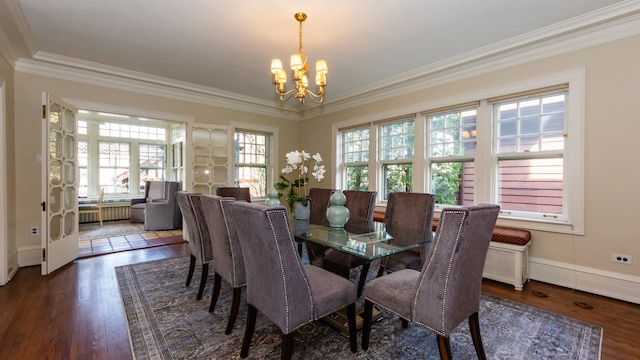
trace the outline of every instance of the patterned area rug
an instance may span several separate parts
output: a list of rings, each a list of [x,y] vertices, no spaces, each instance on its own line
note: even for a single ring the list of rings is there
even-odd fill
[[[224,281],[215,313],[208,313],[213,277],[208,280],[206,294],[200,302],[195,300],[199,276],[197,272],[190,287],[184,287],[189,262],[188,257],[179,257],[118,267],[116,271],[128,325],[133,355],[137,359],[238,359],[241,346],[246,318],[246,304],[243,299],[233,332],[229,336],[224,333],[231,301],[231,290]],[[483,294],[481,303],[480,320],[483,341],[488,359],[600,359],[602,331],[600,327],[503,299]],[[350,353],[348,340],[321,320],[298,329],[295,335],[294,359],[439,359],[435,334],[410,322],[409,328],[402,329],[400,320],[392,313],[384,312],[384,317],[373,325],[369,351],[364,351],[360,348],[362,332],[358,333],[359,350],[356,354]],[[248,359],[280,359],[280,330],[259,313]],[[465,320],[451,335],[452,352],[455,359],[477,359],[469,332],[468,324]]]

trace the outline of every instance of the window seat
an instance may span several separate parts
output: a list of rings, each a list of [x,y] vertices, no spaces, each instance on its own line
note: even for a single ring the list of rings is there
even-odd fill
[[[511,284],[518,290],[522,290],[524,282],[529,279],[528,253],[531,242],[531,233],[527,230],[507,228],[499,226],[495,226],[492,238],[486,258],[483,273],[483,277],[494,280]],[[376,211],[374,215],[374,220],[379,221],[384,221],[384,212]],[[433,224],[433,230],[435,231],[438,223],[438,219],[434,219]]]

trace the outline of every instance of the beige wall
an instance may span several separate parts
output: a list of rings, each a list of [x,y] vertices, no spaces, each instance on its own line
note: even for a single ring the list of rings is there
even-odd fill
[[[606,44],[506,69],[432,88],[399,98],[387,100],[305,121],[301,129],[303,136],[314,149],[325,154],[331,154],[331,124],[369,116],[376,121],[375,114],[388,113],[393,110],[499,86],[580,68],[586,68],[585,147],[585,236],[580,236],[534,231],[531,252],[532,261],[544,263],[559,262],[564,268],[585,267],[584,271],[599,275],[630,276],[637,286],[640,273],[640,236],[637,229],[637,205],[640,201],[640,195],[634,181],[640,177],[640,168],[637,164],[640,153],[640,113],[636,107],[640,102],[640,37],[636,36]],[[634,256],[633,265],[614,264],[610,259],[613,252]]]
[[[40,246],[40,237],[28,235],[28,230],[31,226],[40,224],[41,181],[41,164],[36,163],[36,154],[41,153],[41,118],[40,111],[42,90],[58,98],[77,100],[94,103],[107,104],[112,106],[183,115],[193,117],[197,123],[228,125],[233,121],[277,128],[278,138],[275,171],[284,166],[284,153],[299,146],[298,140],[299,122],[280,119],[193,103],[134,93],[17,72],[15,76],[16,82],[16,113],[16,127],[15,131],[16,147],[15,156],[9,163],[16,166],[15,177],[15,195],[21,200],[14,206],[16,217],[17,246],[22,250]]]

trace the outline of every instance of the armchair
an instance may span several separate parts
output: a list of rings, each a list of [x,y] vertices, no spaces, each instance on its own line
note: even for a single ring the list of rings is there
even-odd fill
[[[175,197],[175,193],[180,190],[180,183],[168,181],[147,181],[145,189],[145,199],[132,199],[130,218],[130,222],[144,222],[144,226],[145,230],[169,230],[181,227],[181,217],[180,209]]]

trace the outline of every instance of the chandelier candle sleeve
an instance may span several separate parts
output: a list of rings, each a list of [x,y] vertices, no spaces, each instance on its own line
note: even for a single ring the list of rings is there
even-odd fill
[[[304,53],[302,45],[302,24],[308,16],[302,12],[294,14],[294,18],[299,22],[299,46],[298,53],[291,55],[290,62],[290,67],[293,73],[293,81],[296,88],[289,90],[285,90],[285,85],[287,81],[287,75],[280,58],[274,58],[271,63],[271,71],[273,74],[276,93],[279,95],[279,99],[284,102],[295,96],[303,105],[308,96],[314,103],[322,103],[324,99],[324,87],[327,83],[328,66],[325,60],[316,60],[316,67],[315,82],[318,88],[317,94],[308,89],[308,79],[307,72],[309,68],[307,55]]]

